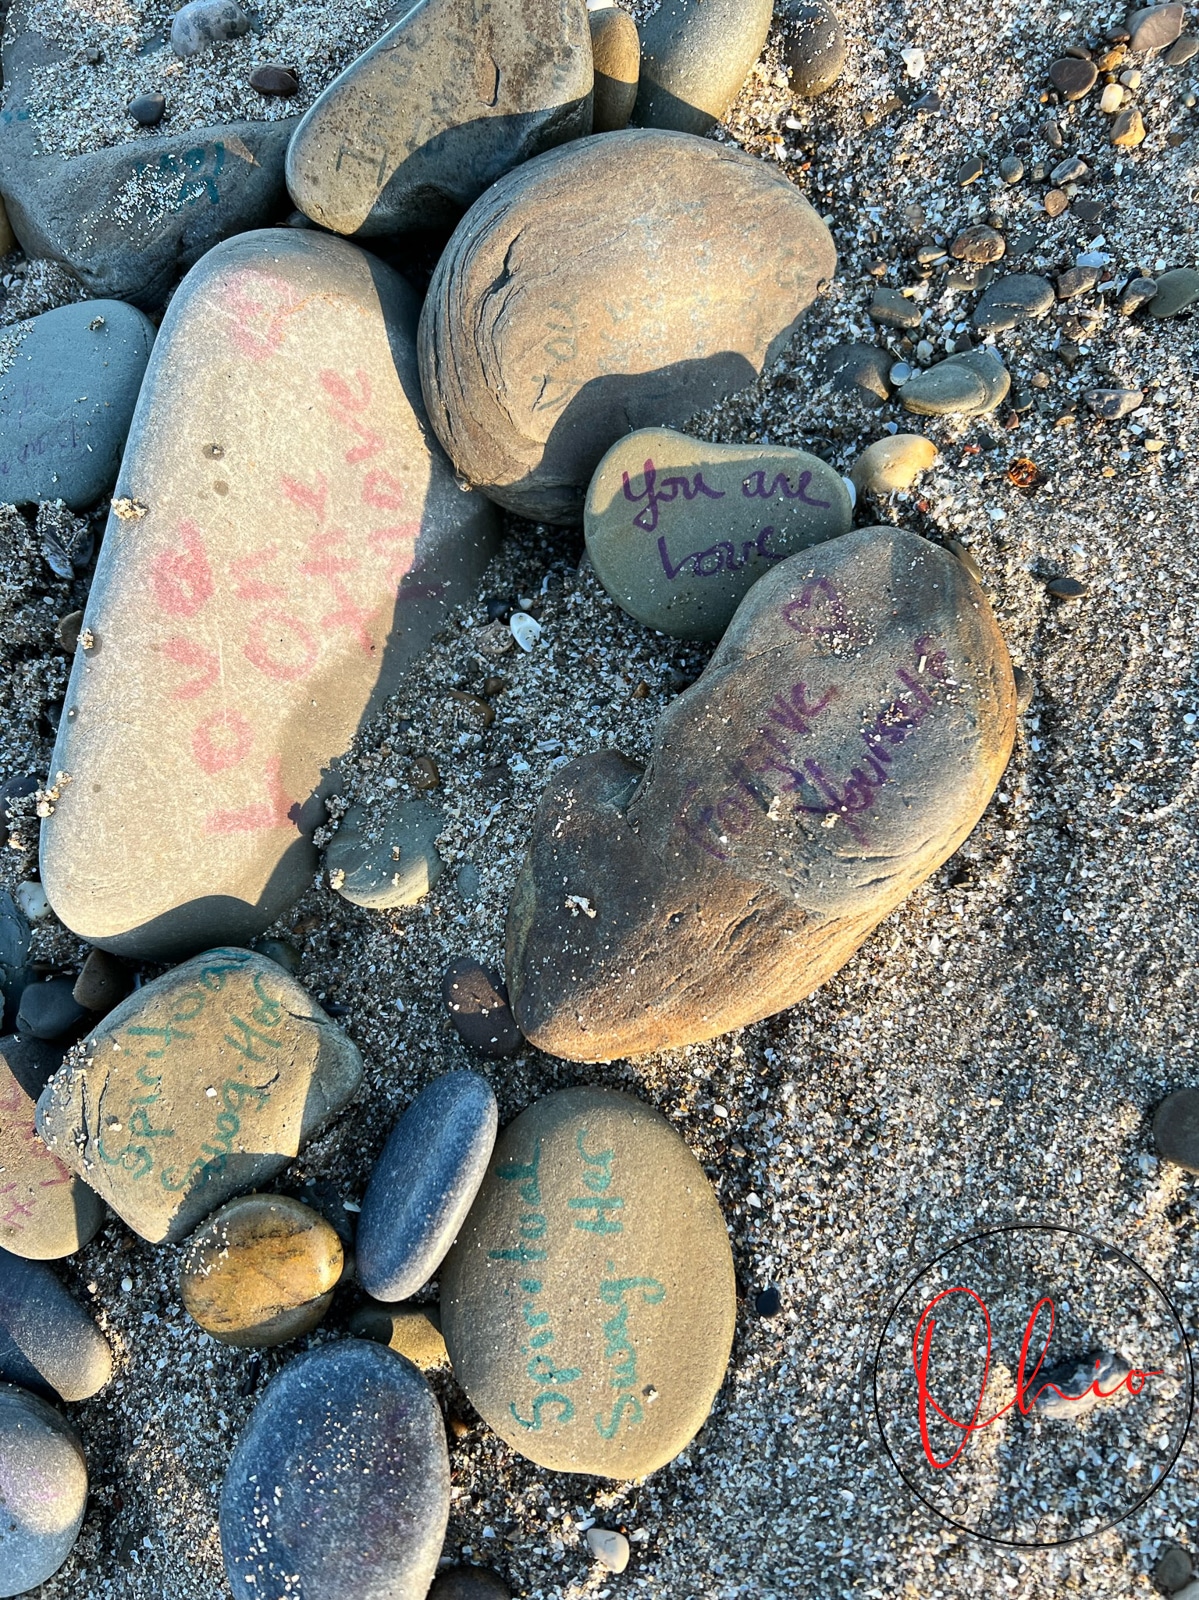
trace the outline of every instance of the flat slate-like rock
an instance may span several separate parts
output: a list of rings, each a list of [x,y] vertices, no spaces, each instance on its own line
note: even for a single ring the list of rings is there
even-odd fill
[[[373,1171],[362,1204],[356,1240],[356,1274],[363,1289],[378,1300],[392,1303],[410,1298],[434,1275],[459,1231],[485,1174],[499,1125],[496,1098],[487,1080],[475,1072],[463,1070],[440,1075],[419,1094],[396,1124]]]
[[[895,360],[889,353],[872,345],[853,343],[833,346],[821,359],[821,375],[839,392],[853,394],[872,408],[879,408],[890,398],[892,386],[888,375]]]
[[[217,949],[195,958],[139,989],[104,1018],[49,1083],[38,1102],[38,1129],[54,1154],[95,1189],[135,1232],[152,1242],[178,1242],[224,1201],[273,1177],[346,1105],[361,1083],[362,1060],[355,1046],[280,965],[249,950]]]
[[[1171,1093],[1159,1106],[1154,1116],[1153,1135],[1159,1156],[1165,1161],[1199,1174],[1199,1089],[1185,1088]]]
[[[324,1346],[289,1363],[268,1386],[234,1452],[222,1490],[219,1522],[225,1568],[235,1600],[262,1600],[293,1595],[308,1600],[424,1600],[440,1558],[448,1518],[450,1481],[445,1429],[437,1399],[416,1367],[382,1347],[356,1339]]]
[[[3,57],[4,91],[0,122],[0,186],[16,236],[30,258],[56,259],[72,269],[92,294],[130,301],[147,310],[161,305],[179,276],[222,239],[269,222],[285,203],[284,156],[295,120],[237,123],[137,139],[76,156],[38,150],[36,73],[69,52],[47,42],[29,19],[36,0],[17,0],[9,13]]]
[[[842,477],[822,460],[801,450],[755,445],[711,444],[667,429],[646,429],[618,441],[601,461],[589,487],[584,513],[586,548],[606,592],[628,613],[646,625],[679,638],[718,640],[750,586],[780,560],[850,529],[853,507]]]
[[[1159,274],[1156,280],[1156,292],[1149,301],[1149,316],[1159,319],[1173,316],[1199,302],[1199,270],[1185,267],[1170,270]]]
[[[281,1344],[314,1330],[327,1312],[344,1266],[344,1250],[336,1231],[318,1212],[284,1195],[252,1194],[232,1199],[210,1217],[189,1241],[180,1266],[180,1292],[188,1313],[219,1342],[240,1347],[263,1347]]]
[[[1048,313],[1054,304],[1054,288],[1048,279],[1034,274],[1009,274],[987,286],[973,315],[973,326],[982,334],[1004,331],[1027,321],[1040,319]]]
[[[59,1570],[72,1549],[86,1512],[88,1473],[82,1445],[73,1429],[49,1404],[17,1387],[0,1383],[0,1597],[12,1597],[32,1592]]]
[[[509,911],[507,968],[516,1018],[534,1046],[572,1060],[601,1061],[701,1041],[776,1013],[806,996],[844,963],[876,924],[959,847],[977,823],[1006,765],[1015,730],[1015,690],[1009,656],[984,594],[955,556],[900,528],[854,530],[779,564],[751,589],[703,674],[659,719],[647,770],[611,750],[577,759],[555,774],[541,802]],[[571,896],[586,898],[594,916],[571,916]]]
[[[421,316],[420,373],[433,425],[464,479],[519,514],[556,523],[579,521],[586,485],[605,450],[633,428],[677,424],[751,382],[779,355],[809,304],[835,271],[835,249],[825,224],[783,175],[739,150],[679,133],[633,129],[587,139],[546,154],[501,180],[468,212],[439,261]]]
[[[0,1039],[0,1246],[13,1254],[32,1260],[58,1259],[74,1253],[93,1237],[104,1220],[104,1207],[98,1196],[50,1153],[35,1128],[35,1106],[45,1082],[58,1065],[58,1052],[10,1037]]]
[[[728,112],[765,45],[773,10],[773,0],[663,0],[655,12],[641,22],[642,60],[639,91],[632,120],[642,126],[703,135]]]
[[[254,937],[309,887],[317,860],[310,838],[337,777],[333,766],[443,622],[447,608],[468,596],[493,547],[495,513],[481,496],[462,493],[426,422],[415,363],[416,296],[390,268],[349,243],[310,231],[278,229],[244,235],[212,250],[177,290],[160,331],[137,407],[84,619],[96,643],[76,653],[52,768],[73,778],[41,830],[41,881],[58,917],[79,936],[114,952],[159,960]]]
[[[502,1132],[482,1189],[441,1275],[443,1327],[456,1379],[486,1422],[519,1452],[547,1469],[635,1479],[664,1465],[689,1443],[705,1420],[726,1373],[737,1304],[732,1259],[720,1206],[698,1162],[662,1114],[630,1095],[582,1086],[540,1099]]]
[[[328,86],[302,119],[287,152],[287,183],[296,206],[320,225],[340,234],[372,235],[434,227],[454,220],[500,176],[548,148],[591,133],[592,60],[585,0],[426,0],[407,8],[396,24]]]
[[[133,307],[111,300],[93,300],[53,309],[5,333],[11,352],[0,378],[0,499],[10,504],[60,499],[75,511],[89,506],[111,489],[156,331],[151,321]]]
[[[90,1315],[76,1302],[47,1266],[0,1250],[0,1379],[74,1403],[92,1397],[106,1385],[112,1373],[112,1350]]]
[[[443,816],[421,799],[404,799],[395,804],[380,821],[364,806],[352,806],[342,819],[325,853],[325,869],[331,887],[346,900],[364,908],[380,910],[416,904],[438,881],[444,868],[435,843],[445,824]]]

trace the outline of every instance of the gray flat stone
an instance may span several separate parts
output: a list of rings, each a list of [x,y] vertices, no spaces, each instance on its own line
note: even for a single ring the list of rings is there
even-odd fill
[[[1156,279],[1157,292],[1149,301],[1148,314],[1154,318],[1161,319],[1175,315],[1199,301],[1199,270],[1191,268],[1177,268],[1160,274]]]
[[[222,949],[197,957],[143,986],[104,1018],[46,1087],[38,1103],[38,1128],[52,1152],[99,1193],[136,1233],[153,1242],[178,1242],[228,1198],[269,1181],[290,1163],[305,1143],[343,1109],[360,1085],[363,1064],[355,1045],[277,963],[247,950]]]
[[[764,48],[772,16],[774,0],[664,0],[657,10],[640,24],[642,55],[640,85],[632,121],[639,126],[703,135],[728,112]]]
[[[1163,1160],[1192,1172],[1199,1173],[1199,1089],[1187,1088],[1173,1092],[1162,1101],[1154,1115],[1153,1134],[1158,1153]]]
[[[112,1349],[90,1316],[70,1295],[50,1269],[38,1261],[26,1260],[0,1248],[0,1379],[75,1403],[91,1397],[105,1387],[112,1373]]]
[[[436,838],[445,825],[443,816],[419,798],[397,802],[381,819],[363,806],[352,807],[342,819],[325,855],[325,872],[331,887],[347,901],[369,909],[388,909],[415,904],[439,881],[444,867],[436,849]]]
[[[260,1600],[291,1595],[320,1600],[425,1600],[440,1557],[448,1519],[450,1480],[444,1422],[432,1389],[413,1365],[377,1344],[347,1339],[299,1356],[274,1378],[257,1405],[230,1461],[220,1500],[220,1542],[234,1600]]]
[[[982,334],[1004,331],[1028,321],[1039,319],[1047,314],[1054,304],[1054,287],[1047,279],[1035,274],[1015,273],[994,281],[985,290],[973,315],[973,325]]]
[[[105,1210],[98,1196],[50,1153],[36,1130],[35,1105],[46,1080],[59,1063],[60,1053],[10,1037],[0,1040],[0,1247],[25,1259],[48,1260],[72,1255],[95,1235],[104,1220]]]
[[[5,334],[18,345],[0,379],[0,498],[10,503],[61,500],[76,511],[91,505],[111,489],[156,331],[147,317],[130,306],[111,300],[95,300],[51,310]]]
[[[6,1384],[0,1386],[0,1596],[11,1597],[34,1591],[60,1569],[75,1543],[86,1509],[89,1476],[80,1440],[59,1413],[41,1399]]]
[[[1174,43],[1180,35],[1185,17],[1185,7],[1180,2],[1150,6],[1132,11],[1126,18],[1125,26],[1130,36],[1129,49],[1134,52],[1146,52],[1160,50]]]
[[[551,151],[497,182],[464,219],[439,262],[421,315],[420,371],[433,425],[463,477],[520,515],[553,522],[579,521],[587,483],[605,450],[632,428],[676,424],[754,380],[780,353],[807,307],[835,271],[835,250],[825,225],[785,176],[737,150],[679,133],[632,128]]]
[[[833,346],[821,360],[821,374],[840,392],[854,394],[873,409],[881,407],[891,396],[890,369],[894,363],[891,355],[875,346],[855,343]]]
[[[586,547],[601,583],[620,607],[646,625],[679,638],[719,640],[750,586],[781,559],[849,530],[853,507],[841,476],[820,459],[800,450],[764,446],[711,444],[665,429],[646,429],[618,441],[599,464],[588,491],[584,515]]]
[[[920,305],[896,289],[881,287],[875,290],[868,312],[872,320],[884,326],[904,330],[910,330],[918,327],[922,321],[923,313]]]
[[[988,348],[952,356],[923,371],[917,373],[903,386],[900,397],[906,409],[918,415],[976,415],[994,410],[1006,396],[1010,387],[1010,376],[997,355]]]
[[[428,1594],[428,1600],[511,1600],[511,1591],[496,1574],[484,1568],[470,1567],[458,1567],[441,1570]]]
[[[592,58],[585,0],[492,0],[483,8],[474,0],[429,0],[409,8],[390,30],[329,85],[301,120],[287,152],[287,181],[294,203],[309,217],[338,234],[374,235],[435,226],[455,219],[500,176],[548,148],[591,133]]]
[[[1085,392],[1083,397],[1085,402],[1095,415],[1105,420],[1116,420],[1127,415],[1141,405],[1144,399],[1143,391],[1118,388],[1094,388]]]
[[[85,615],[96,644],[76,654],[54,760],[74,778],[41,829],[41,878],[55,913],[82,938],[116,953],[163,960],[255,937],[308,888],[317,862],[311,838],[336,779],[336,763],[479,576],[497,538],[494,511],[482,496],[463,493],[427,425],[415,366],[416,297],[390,268],[347,242],[314,231],[280,229],[243,235],[212,250],[177,290],[147,369]]]

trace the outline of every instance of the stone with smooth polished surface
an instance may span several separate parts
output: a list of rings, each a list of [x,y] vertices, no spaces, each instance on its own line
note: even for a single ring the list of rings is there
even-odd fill
[[[676,424],[752,382],[778,357],[808,306],[835,271],[836,253],[826,226],[783,174],[734,148],[680,133],[631,129],[590,138],[544,155],[497,182],[460,224],[439,262],[422,312],[419,343],[422,383],[434,427],[462,476],[493,499],[530,519],[578,522],[588,481],[606,449],[633,428]]]
[[[439,880],[444,868],[435,843],[446,822],[443,816],[421,799],[406,799],[392,805],[381,818],[367,806],[353,806],[343,817],[325,855],[326,874],[331,887],[347,902],[370,909],[381,910],[416,904]]]
[[[164,320],[138,403],[84,619],[96,643],[76,653],[52,768],[72,775],[41,831],[41,878],[55,912],[74,933],[116,953],[163,961],[256,936],[310,886],[316,859],[311,839],[336,780],[335,765],[459,601],[469,596],[494,544],[495,514],[482,496],[463,494],[428,427],[415,368],[416,296],[390,268],[351,244],[314,231],[277,229],[244,235],[211,251],[182,283]]]
[[[939,454],[934,443],[922,435],[897,434],[874,442],[865,449],[851,468],[850,477],[860,494],[870,493],[883,496],[909,489],[921,475],[933,465]]]
[[[640,39],[634,18],[614,4],[608,4],[589,11],[588,18],[591,35],[594,70],[593,113],[593,133],[619,131],[628,125],[637,96],[640,70]]]
[[[85,1514],[88,1489],[88,1474],[83,1448],[75,1432],[52,1406],[16,1387],[0,1383],[0,1598],[32,1593],[62,1567],[75,1542]]]
[[[245,949],[217,949],[195,958],[139,989],[104,1018],[46,1086],[38,1105],[38,1128],[53,1153],[97,1191],[136,1233],[153,1242],[179,1242],[224,1201],[277,1175],[350,1100],[362,1081],[362,1059],[353,1043],[279,964]]]
[[[38,1261],[27,1260],[0,1248],[0,1379],[74,1403],[89,1398],[105,1387],[112,1373],[112,1351],[102,1332],[49,1268]]]
[[[703,135],[728,112],[764,48],[772,16],[773,0],[663,0],[656,10],[641,22],[642,60],[639,91],[632,120],[642,126]]]
[[[104,1219],[104,1207],[98,1196],[50,1153],[36,1130],[35,1111],[37,1097],[60,1061],[60,1053],[34,1042],[9,1037],[0,1039],[0,1247],[25,1259],[46,1260],[68,1257],[94,1237]]]
[[[921,415],[977,415],[994,410],[1006,397],[1010,387],[1010,377],[1000,358],[989,347],[951,356],[916,374],[903,386],[900,397],[906,410]]]

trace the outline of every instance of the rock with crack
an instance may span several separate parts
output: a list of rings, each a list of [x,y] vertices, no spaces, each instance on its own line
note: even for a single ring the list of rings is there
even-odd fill
[[[229,1197],[267,1182],[290,1163],[304,1144],[344,1108],[362,1081],[362,1061],[355,1046],[298,984],[270,959],[247,950],[218,948],[195,958],[142,987],[104,1018],[51,1079],[38,1101],[37,1126],[50,1150],[103,1197],[134,1231],[151,1242],[179,1242]]]
[[[497,178],[544,150],[591,133],[593,71],[585,0],[425,0],[409,7],[391,29],[332,82],[301,120],[287,152],[287,183],[296,206],[320,225],[340,234],[375,235],[452,224]]]
[[[698,1042],[769,1016],[802,999],[840,967],[884,917],[961,845],[979,819],[1008,761],[1014,737],[1016,695],[1009,656],[985,597],[960,561],[909,531],[882,527],[856,530],[782,562],[752,587],[701,678],[662,714],[646,770],[612,750],[580,758],[557,773],[542,801],[509,911],[507,968],[516,1020],[535,1046],[571,1060],[599,1061]],[[595,917],[572,916],[569,900],[582,894]]]

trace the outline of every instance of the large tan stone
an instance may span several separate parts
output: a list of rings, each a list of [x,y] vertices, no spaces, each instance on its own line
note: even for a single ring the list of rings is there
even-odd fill
[[[752,382],[776,359],[816,294],[832,277],[837,259],[828,229],[791,183],[771,166],[730,147],[681,133],[629,128],[550,151],[500,181],[480,199],[455,231],[434,275],[421,317],[420,374],[433,426],[462,475],[496,501],[528,517],[558,522],[580,521],[585,489],[600,458],[616,440],[635,428],[676,424]]]
[[[978,821],[1007,763],[1015,734],[1015,689],[1009,656],[983,592],[955,557],[907,530],[883,527],[855,530],[783,561],[751,588],[700,680],[662,714],[646,770],[610,750],[564,766],[545,792],[509,912],[507,972],[516,1018],[531,1043],[556,1055],[592,1062],[700,1041],[771,1015],[803,998],[844,964],[876,924],[960,846]]]
[[[36,1099],[57,1059],[54,1053],[34,1042],[10,1037],[0,1040],[0,1247],[25,1259],[46,1260],[69,1256],[93,1238],[104,1220],[104,1207],[98,1196],[50,1153],[37,1131],[35,1120]]]
[[[310,839],[342,753],[483,568],[494,538],[493,512],[481,496],[462,493],[425,420],[414,360],[415,297],[394,272],[350,243],[309,232],[282,229],[245,235],[213,249],[183,281],[164,320],[138,403],[84,620],[95,643],[76,654],[53,764],[70,777],[42,831],[42,882],[56,913],[76,933],[107,950],[167,960],[219,942],[247,942],[303,892],[316,866]]]

